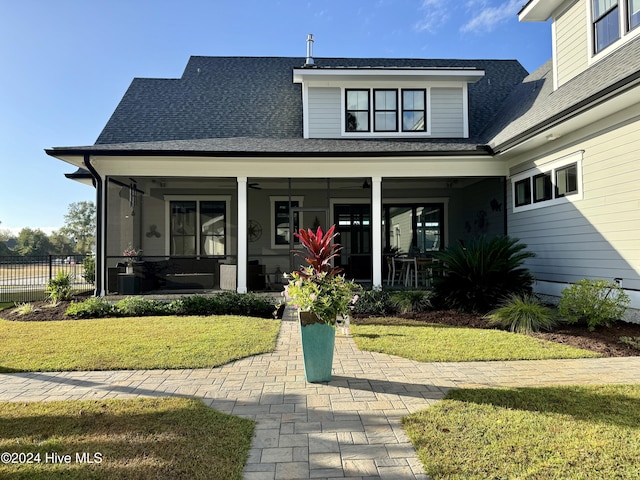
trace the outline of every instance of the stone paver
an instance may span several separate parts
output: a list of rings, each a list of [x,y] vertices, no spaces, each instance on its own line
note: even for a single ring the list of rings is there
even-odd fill
[[[465,387],[530,386],[572,384],[640,383],[640,357],[596,359],[451,363],[420,363],[383,354],[358,351],[352,338],[337,335],[332,382],[312,385],[305,382],[297,322],[287,311],[275,352],[237,361],[219,368],[165,371],[57,372],[0,374],[0,401],[123,398],[172,395],[201,398],[206,404],[221,411],[255,420],[257,424],[248,462],[244,471],[244,479],[298,479],[321,478],[378,479],[427,479],[420,463],[401,426],[402,416],[424,409],[441,399],[449,389]]]

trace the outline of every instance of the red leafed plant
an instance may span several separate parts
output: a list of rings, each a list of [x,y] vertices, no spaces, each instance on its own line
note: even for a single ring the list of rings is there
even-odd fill
[[[285,295],[289,303],[302,312],[311,312],[322,322],[335,325],[337,315],[348,315],[358,299],[358,286],[352,281],[347,281],[342,273],[342,268],[331,266],[331,260],[337,256],[342,247],[338,244],[332,244],[332,240],[337,236],[334,225],[325,232],[319,227],[315,233],[310,229],[306,230],[302,229],[294,234],[305,248],[307,254],[295,253],[300,256],[304,256],[307,265],[292,273],[288,284],[285,288]]]
[[[331,259],[337,257],[342,246],[336,243],[332,243],[332,240],[340,234],[335,231],[335,225],[332,225],[327,231],[323,233],[322,228],[318,227],[315,234],[312,229],[300,229],[299,232],[294,233],[295,237],[299,238],[301,243],[306,251],[305,261],[311,267],[314,274],[326,273],[329,276],[335,276],[344,270],[339,267],[335,267],[331,265]],[[308,269],[302,269],[298,272],[303,279],[308,276]],[[296,251],[295,253],[300,256],[305,256]]]

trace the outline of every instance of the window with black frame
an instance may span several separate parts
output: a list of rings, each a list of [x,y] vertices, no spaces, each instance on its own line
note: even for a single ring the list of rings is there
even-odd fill
[[[178,200],[170,202],[170,251],[170,255],[183,256],[224,256],[226,252],[226,202],[222,200]]]
[[[444,205],[440,203],[431,204],[427,203],[424,204],[402,204],[384,205],[384,249],[386,253],[406,255],[414,257],[427,256],[432,252],[442,249],[444,244]]]
[[[618,0],[592,0],[593,27],[594,41],[594,47],[595,53],[600,52],[620,38],[620,15],[619,11]]]
[[[369,89],[347,89],[345,93],[346,109],[346,124],[345,128],[347,132],[366,132],[370,131],[369,122],[370,107],[369,104]]]
[[[299,212],[293,212],[293,231],[292,233],[290,222],[290,208],[298,208],[300,205],[298,200],[292,200],[290,204],[288,200],[275,200],[273,203],[274,212],[273,216],[274,220],[273,236],[273,243],[277,246],[285,246],[290,245],[291,237],[295,231],[299,230]],[[297,241],[295,237],[293,241]]]

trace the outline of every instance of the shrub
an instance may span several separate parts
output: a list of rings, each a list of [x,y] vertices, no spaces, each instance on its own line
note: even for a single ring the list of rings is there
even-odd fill
[[[46,288],[46,292],[51,300],[55,302],[67,300],[72,296],[73,292],[72,283],[73,275],[59,270],[56,277],[48,281]]]
[[[262,318],[273,318],[275,307],[271,298],[251,293],[241,294],[234,292],[224,292],[208,297],[197,295],[182,298],[171,303],[168,308],[173,310],[176,314],[185,315],[240,315],[257,317]]]
[[[365,290],[360,293],[358,301],[354,305],[353,313],[357,314],[375,316],[380,316],[391,315],[397,313],[398,309],[392,300],[391,294],[389,292],[381,290]]]
[[[432,294],[430,291],[425,291],[416,290],[412,291],[401,291],[393,293],[391,298],[393,303],[394,303],[401,313],[420,312],[428,310],[432,307],[430,298]]]
[[[620,343],[630,346],[636,350],[640,350],[640,337],[636,336],[636,337],[621,336],[619,339]]]
[[[585,322],[591,332],[599,325],[608,326],[623,317],[630,303],[630,299],[623,289],[613,282],[606,280],[597,280],[583,279],[564,289],[558,306],[559,313],[569,323]]]
[[[91,297],[81,302],[74,302],[70,304],[65,313],[70,317],[81,318],[91,318],[104,317],[114,313],[114,309],[111,303],[99,297]]]
[[[434,290],[437,302],[448,308],[452,308],[470,312],[486,312],[497,306],[502,299],[512,294],[531,293],[533,278],[526,267],[521,266],[526,259],[536,256],[531,252],[525,251],[526,245],[518,243],[519,239],[503,236],[491,238],[480,237],[471,241],[465,246],[460,243],[456,244],[441,252],[436,252],[435,257],[441,263],[437,270],[440,274],[434,278]]]
[[[499,307],[486,316],[489,321],[489,325],[507,329],[513,332],[526,334],[543,330],[551,330],[555,324],[555,315],[552,309],[546,306],[534,295],[525,294],[523,295],[512,295],[503,301]]]
[[[15,309],[15,313],[19,315],[24,315],[35,312],[37,311],[36,307],[31,303],[22,303],[18,305],[17,305]]]
[[[86,282],[91,284],[95,284],[95,257],[92,255],[87,255],[83,262],[83,272],[82,277]]]
[[[132,297],[128,297],[118,301],[114,306],[115,313],[124,316],[140,316],[163,315],[168,314],[169,311],[166,303],[137,296]]]

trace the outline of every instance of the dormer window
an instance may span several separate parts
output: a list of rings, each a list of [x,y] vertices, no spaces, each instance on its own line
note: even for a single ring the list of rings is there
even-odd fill
[[[414,133],[427,131],[427,93],[426,89],[345,89],[345,96],[346,107],[345,112],[345,132],[370,132],[370,123],[373,123],[373,132],[397,132]],[[373,98],[373,115],[371,119],[370,98]],[[401,97],[401,111],[399,107],[398,97]],[[401,117],[401,127],[397,120]]]
[[[370,103],[369,96],[369,90],[357,90],[354,89],[346,91],[346,132],[370,132],[369,123],[369,107]]]

